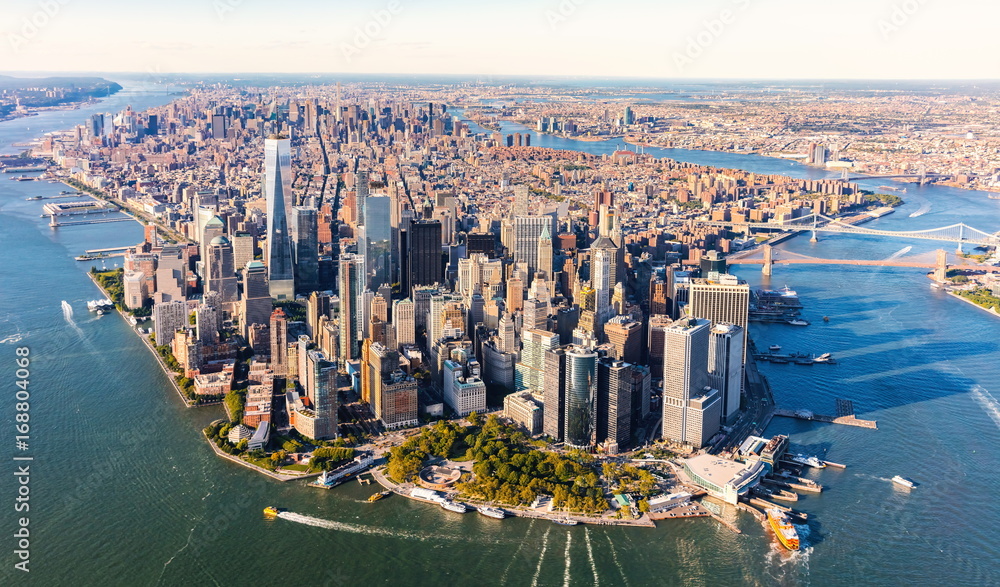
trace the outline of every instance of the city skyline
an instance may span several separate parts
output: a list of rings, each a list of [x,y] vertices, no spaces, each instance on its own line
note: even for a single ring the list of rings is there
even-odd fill
[[[575,0],[530,4],[524,1],[471,7],[443,0],[415,7],[403,0],[351,5],[309,3],[302,10],[310,16],[277,29],[265,6],[244,0],[178,1],[170,11],[157,14],[157,28],[147,26],[147,14],[120,0],[83,4],[53,0],[50,4],[19,0],[0,7],[0,22],[7,23],[0,59],[22,71],[78,71],[135,72],[149,74],[230,72],[420,74],[466,75],[480,77],[512,75],[625,77],[668,79],[986,79],[992,74],[986,55],[994,54],[998,44],[987,27],[1000,13],[1000,8],[963,1],[944,6],[915,0],[838,3],[836,11],[820,12],[787,0],[764,3],[736,0],[700,5],[676,1],[657,3],[635,0],[613,5]],[[110,23],[114,14],[114,35],[93,35]],[[651,30],[646,23],[664,23]]]

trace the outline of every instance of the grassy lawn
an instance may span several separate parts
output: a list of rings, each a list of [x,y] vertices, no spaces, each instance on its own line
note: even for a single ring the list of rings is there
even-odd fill
[[[282,466],[281,469],[290,471],[303,472],[308,472],[310,469],[308,465],[302,464],[291,464],[293,465]]]

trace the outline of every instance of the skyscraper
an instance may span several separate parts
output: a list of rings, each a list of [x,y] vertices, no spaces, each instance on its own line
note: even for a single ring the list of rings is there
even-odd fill
[[[575,347],[565,353],[565,441],[568,446],[583,448],[593,445],[595,430],[595,404],[597,388],[597,353],[589,349]]]
[[[402,345],[415,344],[416,340],[415,335],[415,310],[414,303],[408,298],[401,300],[397,300],[393,302],[392,318],[396,333],[396,341],[398,345]]]
[[[290,229],[290,223],[293,194],[291,188],[292,179],[290,145],[290,139],[275,135],[265,140],[265,175],[264,192],[267,210],[267,261],[270,293],[272,298],[283,300],[294,300],[294,271],[292,237]]]
[[[565,437],[565,411],[566,379],[565,375],[566,355],[565,348],[560,347],[547,350],[543,353],[544,367],[542,393],[544,405],[543,416],[543,433],[558,441],[562,441]]]
[[[207,249],[207,256],[205,266],[206,277],[205,288],[206,293],[217,293],[221,304],[230,304],[237,301],[238,293],[238,286],[234,267],[233,250],[229,239],[224,236],[216,236],[211,241]]]
[[[604,331],[607,341],[612,345],[612,354],[614,358],[629,363],[638,364],[642,357],[642,325],[625,316],[616,316],[608,321],[604,326]]]
[[[738,326],[742,329],[743,341],[743,350],[742,357],[745,361],[750,289],[746,282],[728,274],[721,274],[717,281],[706,279],[694,279],[690,282],[688,294],[688,312],[690,316],[708,319],[714,324],[724,323]]]
[[[711,387],[719,391],[722,402],[722,424],[733,424],[739,412],[744,369],[744,332],[740,326],[719,323],[714,325],[711,330],[708,359],[709,369],[709,380]]]
[[[544,272],[546,280],[554,281],[553,266],[553,246],[550,228],[547,223],[543,228],[537,244],[537,252],[536,256],[538,265],[536,271]]]
[[[287,376],[289,367],[287,317],[283,311],[279,308],[272,312],[270,319],[271,366],[276,378],[283,378]]]
[[[340,302],[340,348],[339,359],[343,368],[348,361],[354,360],[359,357],[360,350],[358,333],[362,311],[361,302],[363,259],[362,255],[344,254],[340,260],[338,288],[338,294]]]
[[[374,292],[381,286],[393,283],[392,259],[391,254],[391,227],[390,223],[391,205],[391,199],[387,195],[367,197],[364,206],[364,244],[365,268],[367,280],[365,285]]]
[[[317,232],[318,211],[313,207],[292,207],[292,230],[294,246],[294,265],[295,287],[300,293],[307,294],[319,289],[319,273]]]
[[[249,328],[255,324],[268,324],[272,309],[272,302],[268,288],[266,267],[259,261],[251,261],[246,264],[244,273],[241,324],[245,337],[249,337]]]
[[[597,443],[609,442],[614,444],[617,451],[627,448],[631,440],[632,408],[638,385],[642,380],[634,376],[632,365],[615,359],[605,358],[599,361],[597,368],[597,376],[598,382],[597,393],[596,438]]]
[[[552,219],[548,216],[517,216],[514,220],[514,247],[513,255],[515,263],[526,263],[528,267],[528,277],[532,276],[539,266],[538,252],[539,248],[539,241],[543,232],[547,226],[551,232]]]
[[[711,324],[709,320],[694,318],[683,318],[663,328],[664,347],[663,398],[663,411],[662,434],[664,439],[687,444],[700,448],[718,431],[721,414],[721,404],[718,392],[708,387],[708,356],[709,336]]]
[[[413,286],[426,285],[431,285],[444,282],[442,255],[442,226],[439,220],[419,220],[411,222],[407,231],[406,262],[406,278],[404,283],[407,293]]]
[[[609,237],[601,236],[591,245],[592,260],[591,265],[592,288],[595,292],[595,315],[598,325],[602,324],[613,316],[614,312],[611,306],[611,291],[616,283],[614,273],[617,248]]]

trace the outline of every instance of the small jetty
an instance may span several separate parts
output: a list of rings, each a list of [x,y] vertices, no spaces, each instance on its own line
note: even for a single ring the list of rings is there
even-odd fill
[[[846,425],[871,429],[877,429],[877,421],[859,419],[855,417],[853,404],[852,400],[837,399],[837,416],[832,416],[816,414],[809,410],[792,410],[776,408],[773,413],[776,417],[777,416],[829,423]],[[841,465],[833,464],[834,467],[845,468]]]

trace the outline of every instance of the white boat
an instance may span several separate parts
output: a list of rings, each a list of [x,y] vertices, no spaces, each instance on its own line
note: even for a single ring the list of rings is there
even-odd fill
[[[823,354],[813,359],[814,362],[821,362],[819,363],[829,362],[832,358],[832,357],[831,353],[823,353]]]
[[[114,303],[109,299],[105,298],[105,299],[96,300],[92,300],[87,302],[88,311],[95,312],[99,312],[103,310],[108,310],[114,308]]]
[[[503,520],[506,516],[506,512],[502,509],[483,506],[483,507],[478,508],[478,512],[483,515],[488,517]]]
[[[440,504],[442,508],[452,512],[459,513],[466,513],[468,510],[467,506],[463,503],[459,502],[455,502],[448,500],[443,500]]]
[[[808,326],[810,322],[797,318],[793,319],[791,319],[786,321],[786,323],[791,325],[798,326]]]
[[[551,521],[557,524],[561,525],[570,526],[574,526],[579,524],[579,521],[573,519],[567,518],[556,518]]]
[[[775,345],[770,345],[769,350],[773,352],[775,352],[780,351],[782,347],[780,345],[774,344]]]
[[[799,464],[809,466],[815,468],[825,468],[826,464],[815,456],[809,456],[798,454],[793,454],[788,457],[791,461]]]
[[[910,489],[914,488],[916,485],[913,481],[907,478],[897,475],[892,478],[892,482],[905,488]]]

